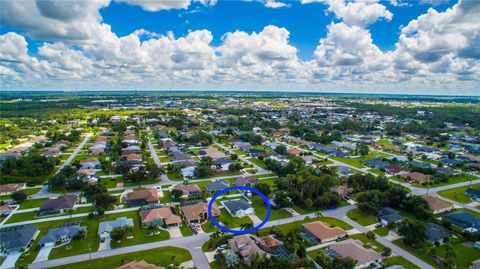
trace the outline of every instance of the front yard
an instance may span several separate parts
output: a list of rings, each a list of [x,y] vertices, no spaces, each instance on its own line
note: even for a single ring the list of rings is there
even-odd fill
[[[347,216],[358,223],[363,226],[368,226],[374,224],[378,222],[376,216],[367,214],[359,209],[357,208],[355,209],[353,209],[347,212]]]
[[[469,197],[465,195],[465,190],[469,187],[467,186],[462,186],[464,187],[460,187],[441,191],[438,192],[438,194],[448,199],[449,199],[462,203],[466,204],[472,202],[472,201]],[[480,189],[480,184],[474,184],[473,183],[472,188],[479,189]]]

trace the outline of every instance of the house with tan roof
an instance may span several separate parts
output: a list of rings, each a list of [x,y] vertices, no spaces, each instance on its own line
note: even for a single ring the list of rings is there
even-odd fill
[[[430,210],[433,214],[437,214],[448,211],[452,210],[454,208],[452,204],[448,202],[442,200],[438,198],[431,196],[426,196],[422,197],[427,201],[428,206]]]
[[[424,184],[428,183],[429,179],[430,179],[430,175],[428,175],[418,172],[410,172],[403,174],[402,177],[410,180],[411,183]]]
[[[287,150],[287,153],[293,155],[298,156],[300,155],[302,151],[296,148],[291,148]]]
[[[184,219],[189,226],[192,223],[202,223],[208,220],[209,219],[208,210],[208,203],[204,202],[200,202],[195,204],[191,205],[182,206],[181,209]],[[211,211],[213,216],[216,217],[220,215],[220,209],[214,204]]]
[[[190,197],[201,196],[203,193],[199,186],[195,184],[186,185],[180,184],[176,184],[178,185],[173,186],[172,190],[173,189],[181,190],[183,193],[184,194],[180,197],[182,198],[186,198]]]
[[[264,255],[268,258],[275,255],[284,256],[288,256],[288,250],[284,246],[283,242],[280,241],[271,235],[260,238],[254,235],[250,234],[241,234],[243,235],[238,235],[229,240],[228,243],[229,248],[232,252],[239,253],[241,257],[245,262],[246,264],[250,265],[252,259],[255,255],[264,256]]]
[[[150,188],[145,190],[140,190],[127,193],[122,199],[125,202],[130,206],[136,206],[140,205],[158,203],[159,199],[157,190],[154,188]]]
[[[157,265],[148,263],[143,260],[137,261],[138,260],[134,260],[120,265],[115,268],[118,269],[164,269],[164,267],[158,266]]]
[[[207,148],[201,151],[205,154],[204,155],[211,157],[214,160],[223,158],[227,157],[226,154],[216,148],[210,146],[210,147]]]
[[[308,234],[314,238],[321,243],[324,243],[334,241],[338,239],[347,236],[347,233],[342,229],[338,227],[331,227],[323,222],[321,221],[317,221],[315,222],[307,223],[302,225],[303,230]]]
[[[81,166],[81,168],[86,169],[100,169],[101,167],[100,161],[95,157],[92,157],[84,159],[79,162]]]
[[[25,183],[10,183],[8,184],[4,184],[0,185],[0,195],[7,195],[20,190],[25,189],[26,185]]]
[[[350,239],[348,240],[334,243],[326,250],[324,252],[327,256],[332,257],[349,257],[356,261],[356,264],[354,268],[364,268],[369,266],[374,262],[380,262],[382,259],[382,255],[374,251],[374,250],[363,247],[363,241]]]
[[[142,227],[165,226],[181,226],[181,218],[173,213],[174,208],[168,207],[163,207],[161,208],[155,208],[141,211],[140,214],[141,219]]]

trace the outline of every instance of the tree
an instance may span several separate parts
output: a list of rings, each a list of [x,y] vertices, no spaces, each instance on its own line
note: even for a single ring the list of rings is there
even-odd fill
[[[20,190],[15,192],[14,192],[10,195],[12,200],[13,200],[17,203],[21,203],[27,199],[27,196],[24,191]]]
[[[369,148],[367,144],[363,143],[357,143],[356,148],[356,150],[362,157],[368,155],[369,153]]]
[[[226,264],[228,267],[229,268],[236,268],[240,261],[238,255],[233,252],[231,252],[226,256],[225,260]]]
[[[426,237],[425,231],[426,231],[425,225],[422,222],[416,221],[407,220],[400,223],[399,226],[398,230],[400,234],[404,235],[404,239],[403,239],[405,243],[413,247],[418,247],[421,243],[425,241]]]
[[[244,223],[240,225],[240,229],[243,230],[248,230],[254,227],[252,223]]]
[[[112,207],[117,201],[117,198],[107,193],[101,193],[94,196],[95,207],[98,209],[99,208],[108,209]]]
[[[356,263],[355,259],[354,261],[351,257],[339,257],[341,258],[335,257],[332,262],[333,266],[334,269],[351,269],[355,268]]]
[[[215,254],[214,257],[217,262],[219,266],[219,268],[221,268],[226,265],[226,256],[223,250],[218,249]]]
[[[183,191],[178,189],[172,189],[171,194],[173,200],[175,201],[179,201],[180,199],[183,195]]]
[[[373,240],[375,239],[375,233],[371,231],[369,231],[365,234],[368,239]]]
[[[305,200],[305,206],[308,210],[309,209],[313,206],[313,202],[312,199],[308,198]]]
[[[291,204],[291,203],[288,196],[286,192],[280,191],[278,192],[276,192],[274,196],[274,202],[276,206],[276,207],[281,208],[289,207]]]
[[[445,254],[444,259],[446,264],[449,268],[453,268],[455,264],[454,258],[455,259],[457,255],[456,253],[455,253],[451,244],[446,244],[445,247]]]
[[[126,235],[126,230],[124,228],[120,227],[117,227],[113,229],[112,230],[110,233],[110,237],[115,241],[119,241],[123,239]]]
[[[279,145],[273,150],[277,153],[281,155],[285,155],[287,154],[287,150],[286,146],[282,145]]]
[[[392,250],[389,248],[387,247],[386,246],[382,252],[382,254],[384,257],[388,257],[392,254]]]
[[[234,172],[238,171],[242,169],[242,167],[240,163],[230,163],[228,167],[229,171]]]
[[[268,184],[261,182],[260,182],[255,185],[254,184],[254,188],[261,192],[263,194],[268,197],[270,195],[271,191],[270,186]]]
[[[205,177],[209,176],[213,174],[213,172],[210,166],[202,165],[196,166],[194,172],[197,177]]]

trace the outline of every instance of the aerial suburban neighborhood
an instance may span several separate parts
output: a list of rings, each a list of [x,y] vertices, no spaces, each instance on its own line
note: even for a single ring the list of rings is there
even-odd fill
[[[34,106],[37,101],[16,100],[17,93],[4,94],[2,107],[1,200],[1,219],[0,228],[2,268],[154,268],[259,268],[421,268],[478,268],[480,261],[480,115],[476,108],[478,99],[452,99],[457,105],[446,110],[442,99],[400,98],[389,96],[362,97],[362,102],[348,97],[325,95],[235,94],[223,96],[199,93],[188,99],[157,93],[104,93],[80,94],[71,99],[37,93],[30,97],[56,103],[52,107],[42,104],[43,113],[19,117],[13,109]],[[114,99],[106,108],[98,105],[98,101]],[[69,107],[61,111],[53,109],[59,102]],[[258,190],[265,198],[248,189]],[[237,231],[231,234],[221,227]]]

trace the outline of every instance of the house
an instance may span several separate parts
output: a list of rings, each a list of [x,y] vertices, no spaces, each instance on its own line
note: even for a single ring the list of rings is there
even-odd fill
[[[333,227],[333,228],[326,224],[321,221],[317,221],[315,222],[307,223],[302,225],[303,231],[308,234],[316,240],[321,243],[325,243],[337,240],[338,238],[342,238],[348,235],[343,229],[337,227]]]
[[[12,209],[11,209],[9,204],[4,204],[0,206],[0,216],[7,216],[11,214],[12,213]]]
[[[241,186],[252,187],[260,182],[259,181],[259,180],[248,176],[244,176],[235,179],[234,184],[236,186]]]
[[[428,169],[432,167],[431,164],[417,161],[409,161],[411,162],[407,162],[407,164],[413,167],[416,167],[424,169]]]
[[[405,219],[404,217],[400,215],[397,211],[391,208],[387,207],[383,207],[378,210],[378,218],[380,222],[384,225],[388,225],[390,223],[396,223],[401,221]]]
[[[466,212],[462,211],[456,211],[442,217],[442,220],[448,221],[453,225],[464,230],[465,231],[470,231],[479,230],[480,228],[480,217],[476,217]]]
[[[282,242],[270,235],[265,237],[260,238],[254,235],[250,234],[243,234],[241,235],[237,235],[233,237],[228,241],[228,245],[230,250],[235,253],[239,253],[244,262],[248,265],[250,265],[253,257],[256,255],[261,256],[265,256],[268,258],[274,255],[281,255],[286,256],[285,253],[288,253]]]
[[[190,197],[201,196],[203,193],[199,186],[195,184],[188,185],[178,184],[174,186],[173,185],[173,189],[181,190],[183,193],[182,198],[186,198]]]
[[[109,221],[100,222],[99,225],[98,233],[97,233],[102,243],[105,239],[110,238],[110,233],[113,229],[118,228],[133,227],[134,223],[132,218],[122,217],[120,217],[115,220]]]
[[[189,156],[184,153],[179,149],[176,147],[171,147],[170,150],[170,155],[172,156],[173,162],[179,162],[192,160],[192,157]]]
[[[157,265],[148,263],[143,260],[137,261],[138,260],[134,260],[120,265],[115,268],[118,269],[164,269],[164,267],[158,266]]]
[[[174,208],[168,207],[162,207],[160,208],[155,208],[141,211],[140,214],[141,219],[142,227],[163,226],[181,226],[181,218],[173,213]]]
[[[427,223],[425,226],[426,230],[425,234],[426,232],[427,241],[432,244],[438,243],[442,243],[444,239],[450,235],[449,231],[443,227],[437,224],[433,223]]]
[[[206,184],[205,187],[209,193],[214,194],[224,189],[229,187],[229,185],[228,181],[220,180],[215,180],[210,183]]]
[[[248,150],[253,147],[252,146],[249,142],[237,141],[239,142],[234,142],[233,147],[237,149],[243,150],[244,151]]]
[[[436,169],[436,173],[438,174],[442,174],[444,175],[451,176],[456,174],[458,173],[454,170],[446,167],[439,167]]]
[[[480,202],[480,191],[479,189],[475,189],[471,187],[470,187],[466,189],[465,194],[467,196],[471,198],[476,201]]]
[[[252,149],[249,149],[247,153],[251,156],[254,156],[261,155],[266,153],[266,151],[262,149],[250,148]]]
[[[101,164],[98,158],[93,157],[91,158],[87,158],[80,161],[81,168],[86,169],[101,169]]]
[[[341,242],[337,242],[333,244],[326,250],[324,252],[327,256],[332,257],[349,257],[356,261],[356,264],[354,268],[364,268],[375,262],[380,262],[383,256],[371,249],[364,248],[362,242],[358,240],[349,239]]]
[[[233,163],[236,162],[227,158],[221,158],[219,159],[214,160],[214,164],[211,168],[215,171],[219,172],[218,169],[221,172],[229,171],[229,165]]]
[[[423,184],[425,184],[429,182],[430,176],[419,172],[408,172],[404,174],[403,173],[402,177],[410,180],[410,183]]]
[[[287,150],[287,154],[289,154],[293,155],[298,156],[300,155],[302,151],[296,148],[291,148]]]
[[[342,177],[346,177],[351,175],[355,173],[353,171],[350,167],[344,166],[336,166],[337,170],[337,172],[338,176]]]
[[[55,199],[50,199],[46,200],[40,208],[38,215],[41,216],[58,214],[62,214],[66,211],[64,210],[73,209],[77,201],[78,197],[75,195],[64,195],[66,196],[61,196]]]
[[[176,146],[175,142],[170,138],[162,138],[161,141],[163,148],[168,149],[169,149]]]
[[[370,159],[363,162],[364,165],[368,167],[380,169],[383,169],[389,165],[389,162],[385,161],[384,161],[380,158],[372,158],[374,159]]]
[[[214,160],[228,157],[226,155],[226,154],[216,148],[209,146],[211,147],[209,147],[205,149],[200,152],[203,156],[204,155],[211,157]]]
[[[181,207],[181,211],[185,221],[189,225],[192,223],[202,223],[208,220],[209,219],[208,210],[208,203],[204,202],[200,202],[195,204],[183,206]],[[214,217],[216,217],[220,215],[220,210],[216,205],[212,205],[212,207],[211,212]]]
[[[302,157],[306,164],[309,165],[315,162],[317,162],[320,160],[316,157],[311,155],[306,155],[308,156],[304,156]]]
[[[122,197],[124,201],[125,202],[130,206],[136,206],[140,205],[158,203],[159,198],[158,197],[158,193],[156,189],[154,188],[150,188],[145,190],[134,191],[127,193],[125,197]]]
[[[50,229],[47,234],[40,239],[39,245],[45,247],[51,247],[57,244],[64,244],[70,242],[74,236],[78,234],[82,231],[86,233],[87,229],[87,226],[81,226],[79,222],[70,222],[62,224],[59,228]]]
[[[86,179],[90,182],[98,182],[99,177],[96,174],[96,170],[94,169],[88,169],[80,168],[77,172],[77,174],[82,175],[84,175]]]
[[[238,218],[243,217],[249,215],[253,215],[254,213],[254,208],[246,201],[242,199],[238,199],[240,200],[231,200],[223,201],[221,202],[226,210],[233,216]]]
[[[0,252],[6,254],[13,253],[22,252],[28,249],[31,245],[40,232],[36,226],[29,224],[25,225],[19,225],[0,228]]]
[[[9,184],[4,184],[0,185],[0,195],[8,195],[14,192],[25,189],[26,185],[25,183],[11,183]]]
[[[407,173],[409,170],[405,168],[394,164],[391,164],[386,167],[385,168],[386,173],[390,175],[394,175]]]
[[[453,208],[454,208],[452,204],[435,197],[429,196],[424,196],[423,198],[425,199],[428,205],[429,209],[433,214],[437,214],[448,211],[453,210]]]

